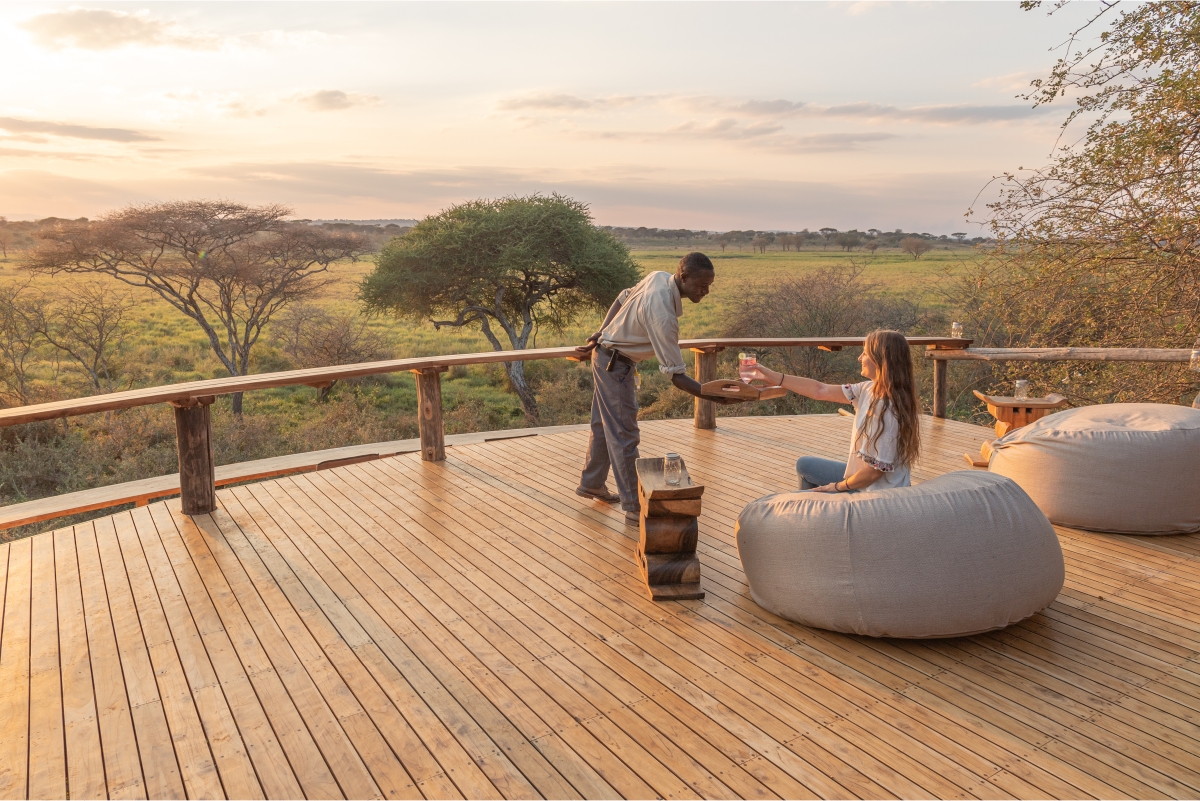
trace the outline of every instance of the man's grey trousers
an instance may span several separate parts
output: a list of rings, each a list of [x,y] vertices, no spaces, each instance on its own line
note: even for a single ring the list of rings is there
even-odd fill
[[[605,487],[611,465],[622,508],[627,511],[639,510],[635,461],[639,455],[640,434],[637,422],[636,370],[632,365],[620,361],[614,362],[612,371],[605,370],[612,357],[612,351],[598,345],[591,360],[594,383],[594,392],[591,410],[591,430],[586,463],[580,483],[584,489],[598,490]]]

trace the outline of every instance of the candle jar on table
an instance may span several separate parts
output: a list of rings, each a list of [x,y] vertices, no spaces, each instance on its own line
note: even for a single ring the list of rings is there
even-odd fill
[[[1014,398],[1017,400],[1025,400],[1029,398],[1029,381],[1024,379],[1020,379],[1015,382]]]
[[[676,453],[667,453],[664,458],[664,478],[666,483],[672,486],[676,486],[681,483],[682,471],[682,461],[680,455]]]
[[[957,339],[963,338],[963,324],[960,322],[952,322],[951,331],[951,337]]]

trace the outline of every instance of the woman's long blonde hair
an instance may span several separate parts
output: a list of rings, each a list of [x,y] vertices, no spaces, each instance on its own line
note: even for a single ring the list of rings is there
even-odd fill
[[[877,364],[878,372],[873,384],[872,406],[869,410],[863,427],[866,431],[868,447],[874,447],[883,431],[883,417],[888,409],[893,410],[899,429],[897,441],[897,466],[914,464],[918,459],[920,448],[920,428],[919,424],[920,402],[915,383],[910,347],[902,334],[892,330],[876,330],[867,336],[863,350]]]

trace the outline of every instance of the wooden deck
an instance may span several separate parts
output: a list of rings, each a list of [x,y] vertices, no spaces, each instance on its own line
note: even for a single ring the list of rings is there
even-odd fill
[[[793,459],[803,453],[843,457],[851,423],[835,415],[800,418],[721,418],[716,432],[694,430],[689,420],[644,423],[643,454],[679,451],[706,491],[700,545],[706,600],[657,604],[647,600],[632,557],[634,542],[618,511],[574,496],[585,431],[455,447],[444,463],[424,463],[417,453],[219,491],[220,511],[194,520],[178,515],[178,501],[159,503],[0,547],[0,797],[73,798],[522,797],[1196,797],[1200,788],[1200,539],[1109,536],[1059,529],[1067,563],[1066,588],[1049,610],[1002,632],[956,640],[911,642],[850,637],[797,626],[766,613],[749,600],[733,537],[733,520],[747,500],[794,486]],[[965,467],[960,454],[976,450],[987,429],[928,419],[921,478]]]

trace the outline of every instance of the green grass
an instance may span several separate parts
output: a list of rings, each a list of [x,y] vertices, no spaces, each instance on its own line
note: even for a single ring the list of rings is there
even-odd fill
[[[972,250],[961,248],[933,250],[918,261],[898,252],[862,252],[818,251],[752,253],[747,250],[711,251],[718,274],[710,295],[699,305],[686,302],[680,328],[683,339],[722,336],[728,313],[739,296],[755,287],[833,266],[853,263],[865,269],[865,278],[890,292],[921,300],[925,305],[936,307],[942,303],[937,289],[945,273],[971,256]],[[221,377],[228,375],[195,323],[146,290],[121,287],[144,301],[133,313],[127,365],[130,385],[147,386]],[[436,330],[431,323],[379,316],[369,322],[395,358],[491,351],[491,346],[476,326]],[[494,368],[480,368],[447,380],[447,400],[472,397],[516,410],[515,398],[505,392]],[[357,311],[357,282],[374,267],[370,261],[335,263],[330,272],[338,279],[316,303],[331,309]],[[314,391],[300,386],[254,393],[246,398],[249,410],[283,414],[309,403]],[[83,394],[70,363],[54,362],[50,348],[44,348],[33,376],[60,396]],[[405,411],[415,409],[415,387],[407,374],[393,375],[375,385],[372,404]],[[532,347],[554,347],[579,344],[598,327],[603,313],[596,311],[582,317],[563,331],[537,330]],[[672,272],[687,248],[635,250],[633,256],[644,272],[659,270]],[[286,370],[292,366],[272,343],[269,330],[253,353],[252,372]],[[0,281],[29,280],[16,254],[0,263]],[[33,277],[33,286],[51,290],[78,279],[71,277]]]
[[[296,385],[246,394],[244,420],[233,419],[227,398],[214,405],[214,442],[219,465],[289,453],[415,436],[417,403],[414,379],[406,372],[338,384],[327,403],[318,403],[316,390]],[[175,469],[174,434],[170,411],[158,406],[110,415],[94,415],[6,430],[0,446],[0,505],[161,474]],[[751,253],[745,250],[711,251],[718,273],[711,294],[698,306],[685,301],[680,333],[685,339],[721,336],[738,297],[748,290],[850,261],[864,268],[867,281],[935,308],[941,301],[936,289],[944,273],[973,255],[968,248],[931,251],[918,261],[895,252],[851,253],[814,251]],[[143,301],[133,312],[122,372],[126,387],[154,386],[228,375],[197,325],[150,292],[119,285]],[[521,427],[527,420],[500,364],[453,369],[442,378],[446,428],[451,433]],[[491,351],[490,345],[476,327],[435,330],[431,323],[380,316],[369,321],[393,358]],[[583,422],[588,416],[590,385],[586,365],[559,360],[526,363],[527,376],[537,389],[543,425]],[[35,357],[32,373],[39,400],[65,399],[90,393],[79,371],[44,345]],[[639,398],[643,418],[690,415],[691,401],[648,365]],[[331,310],[358,311],[357,284],[374,266],[368,261],[336,263],[330,272],[338,279],[316,303]],[[578,345],[599,326],[603,313],[596,309],[562,331],[540,330],[532,347]],[[30,277],[21,268],[18,254],[0,262],[0,282],[32,281],[34,288],[68,292],[78,277]],[[251,369],[258,373],[289,369],[294,366],[272,341],[269,329],[253,352]],[[633,256],[644,271],[673,271],[688,247],[634,250]],[[8,533],[22,536],[52,525]]]

